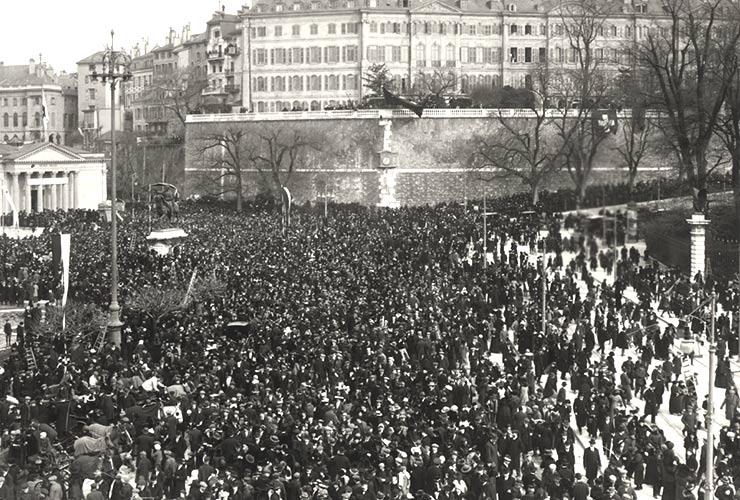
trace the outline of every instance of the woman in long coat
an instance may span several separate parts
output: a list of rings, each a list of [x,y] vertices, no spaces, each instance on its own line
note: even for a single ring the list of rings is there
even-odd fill
[[[646,460],[644,483],[655,486],[656,485],[661,485],[662,481],[660,468],[661,460],[661,452],[649,448],[647,453],[645,454]],[[658,491],[660,491],[658,487]]]
[[[669,400],[669,412],[674,415],[679,415],[683,413],[684,403],[684,396],[685,398],[683,383],[674,383],[671,389],[671,392]]]
[[[726,391],[725,398],[720,408],[725,408],[725,418],[731,422],[732,422],[735,417],[738,407],[740,404],[740,399],[737,394],[735,390],[734,386],[730,386],[728,390]]]

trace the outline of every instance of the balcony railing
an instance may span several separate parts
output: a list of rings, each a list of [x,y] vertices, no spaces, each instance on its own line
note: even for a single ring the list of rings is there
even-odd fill
[[[240,86],[238,85],[226,85],[224,88],[225,91],[230,94],[236,94],[240,92]]]
[[[233,47],[228,47],[225,52],[228,55],[234,57],[239,55],[240,53],[240,49],[237,47],[235,47],[231,46]]]
[[[404,109],[381,110],[373,109],[363,110],[328,110],[320,111],[241,113],[188,115],[186,120],[188,124],[197,123],[264,121],[299,120],[368,119],[378,120],[382,113],[390,112],[392,117],[405,118],[415,118],[412,111]],[[491,109],[471,108],[467,109],[447,108],[424,109],[424,118],[440,119],[459,118],[537,118],[537,111],[526,109]],[[546,116],[561,118],[578,118],[581,111],[577,109],[553,109],[546,110]],[[629,108],[618,113],[618,120],[631,120],[632,112]],[[660,118],[660,112],[656,110],[649,110],[645,112],[647,118]]]
[[[223,52],[219,50],[215,50],[213,51],[209,51],[207,56],[209,61],[210,60],[216,60],[223,59],[224,57]]]
[[[426,67],[426,60],[417,60],[417,67]]]
[[[441,65],[442,65],[440,60],[432,60],[431,62],[431,66],[437,68],[441,67]]]

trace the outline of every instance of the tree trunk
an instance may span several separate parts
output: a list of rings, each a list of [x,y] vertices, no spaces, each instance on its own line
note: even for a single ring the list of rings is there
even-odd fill
[[[236,177],[236,213],[242,213],[243,207],[243,198],[242,181],[241,176],[239,173]]]
[[[538,182],[534,182],[530,184],[530,190],[532,202],[532,205],[535,206],[539,203],[539,190],[540,190]]]
[[[587,182],[585,178],[579,175],[578,184],[576,187],[576,210],[580,210],[585,199]]]
[[[736,234],[740,234],[740,143],[739,143],[733,156],[732,161],[732,184],[734,204],[736,219],[735,224]],[[740,259],[740,250],[738,254],[738,259]]]
[[[637,172],[636,167],[635,169],[631,169],[628,178],[628,200],[630,203],[634,202],[634,183],[636,176]]]

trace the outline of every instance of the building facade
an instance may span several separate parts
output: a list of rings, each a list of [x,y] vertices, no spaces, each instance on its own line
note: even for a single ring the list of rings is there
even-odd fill
[[[98,80],[93,79],[93,70],[102,71],[103,51],[99,51],[77,62],[78,76],[78,120],[84,135],[84,141],[85,147],[90,147],[96,138],[111,130],[111,112],[113,108],[117,129],[122,128],[124,116],[124,86],[118,85],[115,90],[115,94],[111,97],[110,86]]]
[[[98,204],[107,199],[106,165],[102,154],[83,153],[57,144],[47,142],[26,145],[19,148],[0,147],[0,183],[4,194],[6,188],[17,210],[26,212],[50,210],[85,209],[98,209]],[[10,203],[3,203],[0,213],[6,214],[11,213]]]
[[[152,84],[153,76],[153,53],[146,53],[132,59],[131,67],[132,77],[130,81],[125,83],[126,87],[125,98],[125,109],[130,112],[132,120],[132,131],[139,134],[146,134],[149,130],[149,125],[147,121],[148,113],[146,102]]]
[[[239,16],[217,11],[208,22],[205,34],[207,49],[207,86],[203,92],[206,110],[213,112],[224,112],[242,109],[243,46],[242,48],[243,32]]]
[[[0,143],[11,144],[19,144],[49,141],[66,145],[69,141],[71,132],[76,129],[74,121],[68,120],[69,107],[76,106],[76,96],[75,79],[67,75],[57,77],[49,66],[31,59],[28,65],[19,65],[7,66],[0,63]],[[46,120],[43,119],[46,111]]]
[[[576,65],[576,51],[571,47],[560,3],[532,0],[457,0],[453,2],[442,0],[421,1],[409,0],[260,0],[253,7],[241,9],[244,45],[249,48],[244,61],[243,99],[256,113],[295,109],[319,110],[361,100],[366,92],[361,81],[371,65],[382,63],[389,67],[397,92],[412,93],[431,79],[451,78],[450,93],[467,93],[477,87],[493,88],[508,85],[516,88],[533,86],[536,72],[542,65],[567,68]],[[638,0],[609,4],[609,14],[597,31],[594,56],[615,72],[629,63],[622,48],[643,38],[663,11],[658,3]]]

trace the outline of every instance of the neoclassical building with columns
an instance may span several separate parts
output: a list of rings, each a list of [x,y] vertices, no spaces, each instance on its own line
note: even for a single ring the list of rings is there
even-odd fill
[[[19,211],[38,212],[45,210],[98,209],[98,204],[107,199],[106,163],[103,154],[96,154],[77,151],[54,143],[36,143],[23,146],[14,150],[9,148],[0,149],[0,180],[12,198],[13,203]],[[6,214],[11,213],[10,204],[3,199],[1,213]]]

